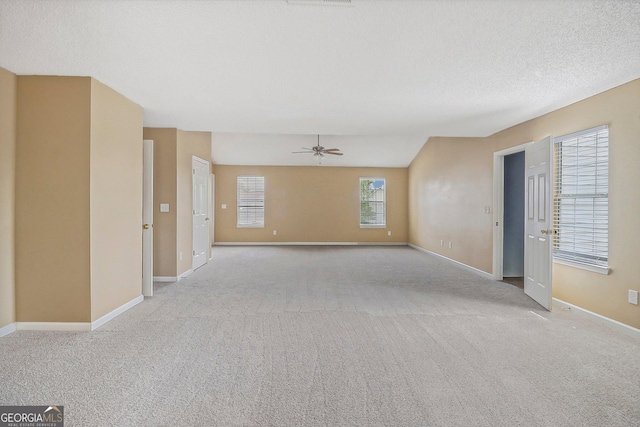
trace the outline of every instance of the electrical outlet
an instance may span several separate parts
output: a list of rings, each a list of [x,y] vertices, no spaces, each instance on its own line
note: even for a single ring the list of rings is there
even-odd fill
[[[392,235],[392,232],[390,231],[388,231],[387,235],[390,236]]]
[[[273,234],[274,236],[277,235],[277,230],[273,230]]]
[[[638,291],[629,289],[631,290],[628,291],[628,302],[635,305],[638,305]]]
[[[490,206],[485,206],[484,211],[485,214],[489,214],[491,213],[491,209]]]
[[[182,262],[183,258],[183,253],[181,250],[179,253],[179,260],[181,260]]]
[[[451,250],[452,247],[452,242],[448,242],[450,243],[448,245]]]
[[[444,246],[444,241],[442,240],[440,240],[440,246]]]

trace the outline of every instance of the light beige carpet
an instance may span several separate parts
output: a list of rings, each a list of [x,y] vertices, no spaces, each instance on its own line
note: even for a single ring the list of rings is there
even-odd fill
[[[162,288],[155,295],[92,333],[31,332],[19,331],[0,339],[0,404],[65,405],[67,426],[484,426],[640,426],[640,339],[566,311],[546,312],[514,286],[489,280],[439,259],[406,247],[215,247],[213,260],[184,280]]]

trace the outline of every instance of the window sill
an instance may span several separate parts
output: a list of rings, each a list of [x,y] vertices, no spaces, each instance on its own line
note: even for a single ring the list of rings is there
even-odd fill
[[[360,228],[386,228],[386,224],[381,225],[369,224],[360,224]]]
[[[264,224],[257,224],[243,225],[237,224],[237,228],[265,228]]]
[[[562,259],[558,259],[554,258],[553,261],[554,263],[576,268],[585,270],[593,272],[604,275],[610,274],[611,269],[607,267],[596,266]]]

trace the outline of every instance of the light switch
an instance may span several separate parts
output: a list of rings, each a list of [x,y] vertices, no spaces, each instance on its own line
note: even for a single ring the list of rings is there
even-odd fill
[[[169,204],[160,204],[160,212],[169,212]]]

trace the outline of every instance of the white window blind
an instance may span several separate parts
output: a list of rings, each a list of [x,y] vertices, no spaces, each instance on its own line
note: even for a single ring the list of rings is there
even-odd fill
[[[263,176],[237,176],[237,227],[254,227],[259,228],[264,227],[264,213],[265,199],[264,195],[265,181]]]
[[[360,178],[360,227],[364,228],[369,227],[386,227],[386,183],[384,178]]]
[[[555,138],[555,170],[556,176],[554,208],[554,259],[562,260],[600,267],[608,267],[608,207],[609,131],[607,125]]]

